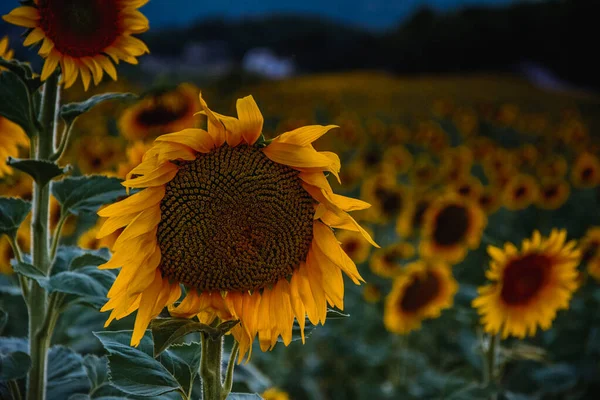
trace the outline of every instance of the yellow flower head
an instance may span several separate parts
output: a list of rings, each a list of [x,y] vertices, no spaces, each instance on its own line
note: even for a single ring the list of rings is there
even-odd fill
[[[131,35],[146,32],[149,27],[148,20],[137,9],[145,4],[148,0],[34,0],[30,4],[16,8],[2,18],[6,21],[29,29],[23,45],[28,46],[42,42],[37,54],[46,59],[41,74],[41,79],[45,80],[54,72],[60,63],[65,88],[72,86],[80,75],[86,91],[92,79],[96,86],[102,79],[104,71],[116,81],[117,73],[114,65],[121,60],[137,65],[137,57],[149,51],[146,45],[140,40]]]
[[[503,203],[505,207],[511,210],[521,210],[526,208],[537,200],[539,193],[539,189],[538,184],[532,176],[525,174],[517,174],[510,179],[503,190]]]
[[[268,389],[261,394],[261,397],[265,400],[290,400],[288,393],[278,388],[274,387]]]
[[[417,261],[407,266],[403,274],[395,279],[392,290],[386,299],[384,314],[384,323],[388,331],[400,334],[405,334],[420,328],[422,320],[440,317],[441,311],[452,306],[454,296],[458,289],[458,284],[452,275],[450,266],[440,262],[433,262]]]
[[[131,171],[123,185],[129,188],[143,189],[123,200],[100,210],[98,214],[107,219],[97,236],[101,238],[125,227],[113,246],[113,258],[99,268],[122,268],[107,296],[109,300],[101,311],[113,310],[106,324],[138,310],[131,343],[138,346],[150,321],[167,305],[172,316],[187,318],[197,317],[201,322],[211,323],[215,320],[240,320],[231,332],[240,345],[240,360],[250,351],[253,340],[258,336],[262,351],[273,348],[280,336],[286,345],[291,342],[293,321],[297,319],[303,334],[305,316],[314,324],[325,323],[327,304],[343,309],[343,271],[358,285],[362,279],[353,261],[342,251],[331,227],[360,232],[364,238],[374,244],[367,232],[349,215],[348,211],[369,208],[368,203],[334,194],[323,172],[338,175],[340,160],[334,153],[316,151],[311,144],[334,126],[308,126],[284,133],[268,142],[260,141],[264,119],[251,95],[237,101],[238,118],[221,115],[210,110],[201,97],[200,101],[208,122],[208,130],[192,128],[158,137],[139,165]],[[183,302],[176,304],[181,295],[181,284],[187,288]]]
[[[481,316],[481,321],[486,332],[493,334],[501,333],[502,337],[514,336],[520,338],[535,335],[537,329],[548,330],[558,310],[568,308],[571,296],[578,286],[578,274],[577,267],[580,261],[580,251],[575,249],[576,245],[575,241],[566,242],[566,230],[553,230],[548,238],[543,238],[537,230],[530,239],[525,239],[520,250],[510,243],[506,243],[504,249],[488,246],[488,253],[492,259],[486,276],[492,283],[479,288],[479,297],[473,301],[473,305]]]
[[[560,208],[569,198],[571,188],[567,181],[563,179],[551,179],[546,179],[541,182],[539,190],[539,194],[536,202],[537,206],[544,209],[553,210]]]
[[[588,152],[582,152],[575,160],[571,170],[571,181],[576,188],[590,188],[595,187],[600,184],[600,161],[596,155]]]

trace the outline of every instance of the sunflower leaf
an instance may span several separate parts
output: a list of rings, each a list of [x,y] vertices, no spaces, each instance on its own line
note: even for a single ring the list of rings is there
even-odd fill
[[[46,398],[51,399],[67,399],[76,394],[85,394],[90,392],[90,382],[85,370],[82,356],[68,348],[61,346],[53,346],[48,353],[48,381]]]
[[[126,195],[125,189],[121,184],[119,179],[98,175],[88,175],[90,176],[68,177],[52,183],[52,193],[61,205],[64,211],[76,215],[82,212],[96,212],[103,205],[114,201],[118,198]]]
[[[3,67],[17,75],[25,84],[29,88],[30,92],[34,92],[42,85],[42,81],[37,77],[33,77],[33,71],[29,63],[20,61],[16,59],[8,60],[0,57],[0,67]]]
[[[0,197],[0,236],[5,234],[12,238],[15,237],[20,226],[27,216],[31,209],[31,203],[21,199],[17,198]]]
[[[26,376],[31,366],[31,360],[28,354],[21,351],[9,352],[5,353],[0,350],[0,364],[3,368],[0,368],[0,381],[7,381],[21,378]]]
[[[9,157],[7,161],[7,164],[12,167],[26,173],[31,176],[40,186],[44,186],[54,178],[68,172],[70,167],[61,168],[56,163],[44,160],[20,159]]]
[[[48,283],[48,279],[46,275],[36,267],[26,262],[20,262],[15,259],[11,260],[11,264],[15,272],[34,280],[38,282],[42,287],[46,288]]]
[[[83,102],[69,103],[62,106],[60,110],[60,116],[68,123],[73,121],[82,114],[90,110],[94,107],[108,100],[132,100],[137,98],[138,96],[132,93],[105,93],[93,96]]]
[[[112,273],[91,266],[81,268],[76,271],[64,271],[50,277],[48,284],[48,291],[53,292],[58,292],[75,295],[75,300],[80,300],[87,304],[94,306],[101,306],[107,301],[106,294],[114,281],[115,277]]]
[[[179,340],[190,333],[197,332],[202,332],[208,335],[211,339],[216,340],[231,330],[240,321],[227,321],[222,323],[216,327],[212,327],[202,323],[188,319],[180,318],[158,318],[151,321],[150,326],[154,340],[154,357],[157,357],[171,345],[179,343]]]
[[[156,398],[166,393],[177,391],[187,393],[186,387],[193,378],[188,371],[182,385],[178,379],[178,373],[192,368],[191,364],[185,367],[182,360],[178,357],[173,357],[168,351],[158,360],[152,357],[152,349],[151,338],[148,331],[137,348],[129,346],[132,331],[117,331],[113,332],[93,332],[108,352],[109,368],[109,377],[113,386],[128,394],[133,395]],[[193,350],[199,353],[199,347]]]
[[[0,74],[0,115],[20,126],[30,138],[38,131],[34,121],[35,119],[31,112],[32,108],[29,103],[31,100],[27,87],[16,74],[10,71],[5,71]]]

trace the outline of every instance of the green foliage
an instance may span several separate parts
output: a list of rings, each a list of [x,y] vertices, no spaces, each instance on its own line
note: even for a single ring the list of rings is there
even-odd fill
[[[0,115],[12,121],[22,127],[28,136],[32,137],[37,131],[36,120],[32,110],[30,91],[16,73],[9,71],[5,71],[0,74]]]
[[[45,160],[21,159],[9,158],[7,164],[12,167],[26,173],[32,177],[40,186],[44,186],[53,179],[68,172],[69,167],[62,168],[53,162]]]
[[[93,96],[82,102],[72,103],[63,105],[60,110],[60,116],[68,123],[73,121],[82,114],[89,111],[94,107],[108,100],[132,100],[137,98],[137,95],[130,93],[105,93]]]
[[[64,212],[78,215],[83,212],[96,212],[102,205],[112,202],[121,197],[126,195],[125,189],[122,186],[119,179],[98,175],[88,175],[90,176],[72,177],[68,177],[52,183],[52,193],[61,205]]]
[[[90,382],[85,370],[82,356],[67,348],[62,346],[55,346],[50,349],[48,356],[48,374],[47,399],[67,399],[74,394],[81,393],[88,393],[90,389]]]
[[[5,68],[17,75],[29,89],[31,93],[35,91],[41,87],[42,83],[39,77],[34,77],[33,71],[29,63],[20,61],[16,59],[7,60],[0,57],[0,66]]]
[[[19,351],[8,353],[0,352],[0,381],[6,381],[21,378],[26,376],[31,366],[31,359],[27,353]]]
[[[254,394],[244,393],[230,393],[228,397],[227,396],[227,400],[260,400],[263,398],[262,397],[255,393]]]
[[[224,335],[240,322],[238,321],[227,321],[222,323],[215,327],[210,326],[190,319],[174,318],[159,318],[153,320],[150,325],[152,332],[154,347],[154,358],[159,355],[170,346],[179,342],[182,338],[191,333],[198,332],[202,332],[208,335],[211,340],[216,340]]]
[[[192,390],[194,380],[196,379],[200,361],[200,347],[198,343],[194,343],[177,347],[163,351],[156,360],[153,356],[153,346],[151,337],[148,330],[142,339],[140,345],[136,348],[129,346],[132,331],[117,331],[115,332],[93,332],[109,353],[108,357],[111,383],[117,388],[128,394],[146,397],[155,397],[171,392],[178,392],[188,397]]]
[[[14,198],[0,197],[0,235],[5,234],[12,238],[14,238],[20,226],[27,216],[31,209],[31,203],[18,198]]]

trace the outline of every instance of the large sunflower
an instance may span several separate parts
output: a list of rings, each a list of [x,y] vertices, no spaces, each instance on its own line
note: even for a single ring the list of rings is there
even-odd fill
[[[452,192],[435,200],[425,212],[423,219],[422,239],[420,245],[420,255],[426,259],[439,259],[451,263],[457,263],[463,260],[468,250],[478,248],[483,230],[487,222],[487,217],[479,205],[473,201],[460,197]]]
[[[137,64],[137,57],[148,52],[146,44],[131,35],[142,33],[149,29],[148,19],[137,10],[148,1],[146,0],[30,0],[3,17],[4,21],[30,29],[23,44],[27,46],[42,42],[38,54],[46,59],[41,74],[41,79],[45,80],[54,72],[59,64],[62,71],[63,81],[66,88],[74,84],[79,74],[86,90],[92,80],[97,85],[102,79],[104,71],[116,81],[117,74],[114,64],[122,60],[132,64]]]
[[[538,327],[544,330],[549,329],[557,311],[561,309],[567,309],[572,295],[577,288],[578,273],[577,269],[580,259],[580,251],[575,249],[576,241],[566,242],[566,230],[553,230],[548,238],[543,238],[537,230],[531,239],[525,239],[520,250],[510,243],[506,243],[504,249],[488,246],[488,252],[491,257],[490,267],[485,276],[494,283],[479,287],[479,297],[473,301],[473,305],[481,316],[481,321],[486,331],[492,334],[501,333],[504,339],[510,335],[520,338],[535,335]]]
[[[450,266],[440,262],[433,262],[417,261],[407,266],[404,273],[395,279],[392,290],[386,299],[384,314],[384,324],[388,330],[395,333],[404,334],[420,328],[422,320],[430,318],[436,318],[440,316],[442,310],[452,306],[454,296],[458,289],[458,284],[452,275]]]
[[[130,140],[142,140],[177,131],[194,126],[194,115],[198,108],[198,88],[190,84],[184,83],[174,89],[153,94],[147,96],[137,103],[124,111],[119,120],[119,128],[123,136]]]
[[[323,172],[339,173],[340,159],[333,153],[316,151],[310,144],[334,126],[308,126],[285,133],[267,142],[260,140],[263,118],[252,96],[237,101],[238,119],[213,113],[200,97],[200,102],[208,120],[208,130],[188,129],[158,137],[140,165],[133,169],[124,184],[127,188],[144,189],[100,211],[98,215],[108,218],[97,237],[103,237],[122,227],[127,226],[113,245],[113,258],[100,268],[122,268],[108,295],[109,300],[102,310],[113,310],[106,324],[138,310],[131,343],[138,345],[150,321],[167,305],[173,316],[190,318],[196,316],[205,323],[221,320],[241,320],[231,332],[240,344],[241,358],[250,350],[253,339],[258,335],[262,351],[273,347],[280,335],[286,345],[290,343],[294,316],[303,330],[306,315],[313,324],[325,322],[327,303],[342,309],[344,292],[342,270],[358,285],[361,279],[354,263],[342,250],[331,227],[361,232],[366,239],[375,245],[370,236],[346,211],[369,208],[367,203],[333,193]],[[174,305],[181,295],[180,284],[188,288],[183,302]]]

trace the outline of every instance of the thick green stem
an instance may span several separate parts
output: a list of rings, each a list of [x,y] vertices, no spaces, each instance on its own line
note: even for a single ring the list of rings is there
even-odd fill
[[[223,384],[221,378],[221,361],[223,345],[223,339],[222,337],[216,340],[210,339],[205,333],[201,333],[201,337],[202,353],[201,357],[200,374],[202,380],[203,394],[203,400],[222,400]]]
[[[221,394],[221,400],[225,400],[231,391],[233,384],[233,373],[235,366],[235,364],[239,349],[239,345],[237,341],[234,341],[230,356],[228,363],[225,379],[223,386],[223,390]]]
[[[30,354],[32,365],[28,378],[27,395],[27,400],[45,400],[45,394],[47,363],[47,354],[51,336],[46,323],[47,313],[47,293],[37,282],[32,281],[29,296],[29,328]],[[32,262],[41,271],[48,274],[50,268],[49,247],[49,202],[50,190],[49,185],[41,186],[34,182],[32,221]],[[57,105],[59,98],[58,75],[54,73],[46,82],[44,86],[39,118],[42,128],[37,137],[37,141],[35,159],[42,160],[48,159],[54,150],[54,141],[56,125]]]

